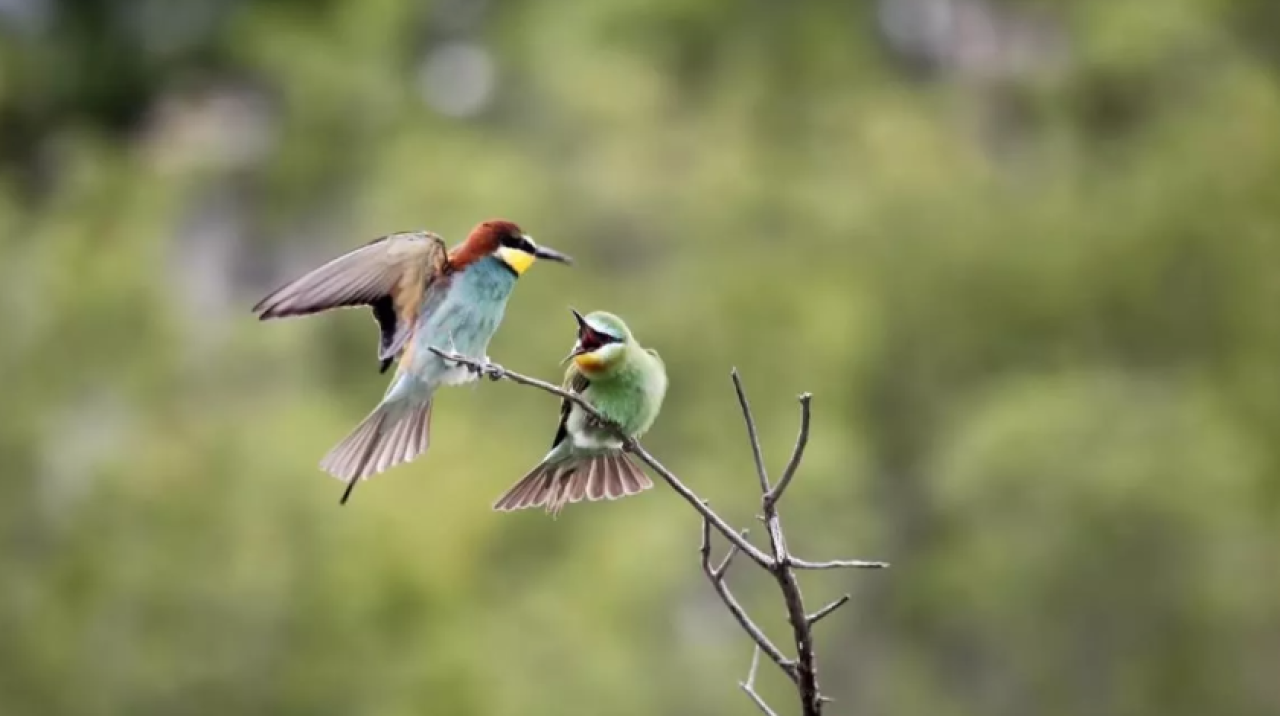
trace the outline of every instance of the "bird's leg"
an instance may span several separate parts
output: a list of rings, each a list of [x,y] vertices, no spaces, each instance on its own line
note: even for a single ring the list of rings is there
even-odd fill
[[[453,358],[454,367],[462,367],[472,374],[483,374],[484,370],[483,366],[476,366],[458,359],[459,358]],[[452,356],[461,357],[461,354],[457,348],[452,332],[450,332],[448,337],[449,339],[449,351]]]
[[[468,362],[461,360],[462,356],[458,350],[452,332],[448,336],[450,355],[456,357],[452,359],[455,367],[463,367],[469,372],[478,376],[487,376],[493,381],[498,381],[506,376],[506,370],[501,366],[495,363],[486,355],[480,361]]]
[[[622,432],[621,426],[607,419],[601,419],[589,414],[585,416],[584,424],[587,428],[596,432],[608,434],[616,432]]]
[[[455,356],[459,355],[452,332],[450,331],[448,336],[449,342],[449,351],[451,355]],[[454,361],[455,367],[465,365],[455,359]]]
[[[449,354],[454,358],[449,359],[453,368],[464,368],[468,374],[475,376],[483,374],[483,368],[461,360],[461,354],[457,348],[455,340],[451,330],[448,335]]]
[[[602,419],[590,414],[584,414],[584,425],[585,429],[596,433],[604,437],[615,438],[624,433],[620,425],[608,419]]]

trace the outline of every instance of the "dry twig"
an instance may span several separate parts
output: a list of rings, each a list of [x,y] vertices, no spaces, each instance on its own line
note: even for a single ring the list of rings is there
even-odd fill
[[[819,570],[845,568],[884,568],[887,562],[856,560],[807,561],[794,557],[787,548],[777,505],[796,475],[809,439],[811,394],[799,395],[801,411],[799,432],[792,453],[778,482],[771,488],[755,423],[741,380],[735,368],[731,375],[744,419],[761,492],[761,506],[770,546],[771,555],[749,543],[745,531],[737,532],[667,468],[650,455],[638,442],[624,434],[584,399],[553,384],[509,371],[498,365],[473,360],[432,346],[430,350],[443,358],[465,366],[493,380],[509,380],[570,400],[615,433],[623,441],[624,447],[657,474],[703,517],[700,549],[702,569],[726,607],[755,644],[749,677],[738,685],[767,716],[777,715],[754,689],[760,653],[765,653],[796,686],[804,716],[821,716],[823,705],[830,700],[819,690],[812,627],[850,600],[848,593],[811,614],[807,613],[795,570]],[[781,590],[796,652],[795,659],[788,658],[753,621],[733,595],[725,579],[733,557],[741,551],[773,577]],[[730,542],[730,549],[718,565],[712,567],[710,534],[712,526]]]
[[[761,649],[757,646],[753,651],[753,655],[747,678],[745,682],[739,682],[739,686],[766,716],[778,716],[772,709],[755,690],[754,682],[757,673]]]

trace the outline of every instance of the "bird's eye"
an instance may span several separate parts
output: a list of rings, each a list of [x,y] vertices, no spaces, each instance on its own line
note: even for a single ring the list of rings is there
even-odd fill
[[[501,242],[504,246],[524,252],[533,253],[533,248],[529,241],[520,233],[509,233],[504,235]]]

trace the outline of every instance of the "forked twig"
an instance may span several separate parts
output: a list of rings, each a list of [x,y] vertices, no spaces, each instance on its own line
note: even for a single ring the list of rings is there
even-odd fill
[[[752,700],[761,711],[768,716],[778,716],[755,690],[755,678],[757,673],[761,649],[757,646],[753,651],[753,655],[747,678],[745,682],[739,682],[739,686]]]
[[[730,591],[724,577],[727,566],[738,549],[732,545],[718,567],[711,567],[710,525],[707,520],[703,520],[700,550],[702,569],[715,590],[731,614],[744,630],[755,642],[757,651],[763,650],[794,682],[795,678],[794,664],[784,656],[747,614]]]
[[[708,504],[634,440],[622,432],[582,397],[555,385],[516,373],[494,364],[474,360],[431,346],[430,350],[441,358],[463,365],[495,381],[504,379],[543,391],[572,402],[620,438],[625,449],[649,467],[702,516],[700,552],[703,572],[733,617],[754,642],[752,664],[746,680],[738,685],[766,716],[777,716],[754,689],[760,653],[765,653],[796,686],[804,716],[821,716],[824,703],[831,701],[819,690],[812,627],[851,600],[847,593],[811,614],[807,613],[795,570],[820,570],[844,568],[883,568],[889,566],[886,562],[858,560],[809,561],[793,557],[787,546],[777,505],[796,476],[809,440],[811,394],[799,395],[801,410],[799,431],[794,448],[778,482],[771,488],[755,423],[740,377],[735,368],[731,375],[746,427],[761,494],[762,519],[768,532],[771,555],[749,543],[745,530],[739,533],[711,509]],[[782,594],[796,652],[794,660],[786,656],[755,623],[732,594],[725,577],[735,555],[741,552],[772,575]],[[724,558],[712,566],[710,533],[713,526],[731,544]]]

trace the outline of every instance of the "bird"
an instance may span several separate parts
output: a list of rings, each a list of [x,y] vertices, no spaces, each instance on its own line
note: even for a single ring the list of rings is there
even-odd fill
[[[550,449],[543,459],[494,502],[493,510],[506,512],[542,506],[555,519],[566,504],[631,496],[653,487],[652,481],[625,450],[624,441],[576,403],[566,398],[561,401],[559,422]],[[568,363],[562,388],[578,395],[631,439],[639,438],[650,429],[660,412],[669,382],[664,363],[657,351],[640,345],[621,317],[605,311],[594,311],[585,316],[570,308],[579,328],[575,344],[563,362]]]
[[[517,280],[539,259],[573,265],[572,257],[537,243],[514,222],[491,218],[476,225],[463,242],[448,250],[439,234],[424,230],[402,231],[381,236],[330,261],[271,292],[253,307],[260,321],[309,315],[341,307],[370,307],[380,332],[378,356],[381,373],[398,359],[397,367],[381,400],[361,423],[321,459],[320,468],[347,484],[339,503],[345,505],[356,483],[425,454],[429,446],[433,399],[438,388],[465,384],[477,380],[482,370],[437,356],[430,348],[446,350],[483,365],[491,365],[486,348],[502,321],[508,300]]]

